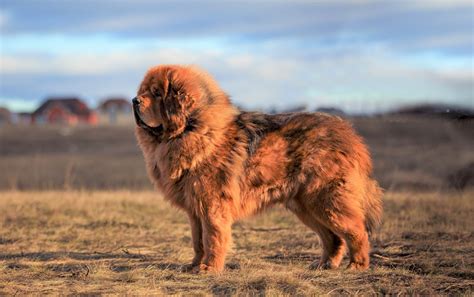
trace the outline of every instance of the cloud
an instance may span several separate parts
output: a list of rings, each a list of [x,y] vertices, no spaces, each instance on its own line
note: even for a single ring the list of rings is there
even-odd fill
[[[285,53],[264,51],[256,48],[246,54],[241,50],[222,47],[218,50],[200,49],[193,50],[168,48],[152,48],[141,51],[139,55],[135,54],[133,49],[97,54],[66,54],[42,57],[38,56],[6,56],[3,64],[5,93],[17,96],[39,100],[41,96],[53,93],[62,94],[71,92],[89,98],[91,102],[112,94],[121,94],[132,98],[139,82],[147,69],[154,64],[196,64],[212,73],[237,104],[251,108],[286,107],[297,104],[304,104],[311,108],[324,105],[332,106],[336,105],[350,111],[387,109],[401,102],[409,102],[413,99],[452,102],[468,105],[472,96],[472,73],[470,67],[453,67],[433,68],[426,66],[422,67],[403,60],[386,48],[375,48],[370,50],[344,51],[325,51],[309,57],[295,49],[290,53],[286,47]],[[29,87],[19,92],[19,82]],[[275,43],[271,48],[278,47]]]
[[[39,2],[16,0],[5,1],[4,10],[12,17],[2,30],[5,35],[29,33],[76,35],[93,34],[110,34],[127,38],[150,37],[163,39],[172,38],[188,38],[217,37],[251,41],[278,38],[298,39],[306,43],[331,43],[335,44],[359,42],[368,43],[387,43],[402,50],[410,51],[417,50],[451,51],[467,53],[472,49],[472,39],[454,43],[430,43],[435,38],[446,38],[454,33],[472,36],[472,3],[463,0],[447,1],[435,0],[425,1],[256,1],[251,3],[243,1],[145,1],[141,0],[131,1],[61,1],[47,0]],[[422,40],[429,41],[423,46]]]
[[[416,100],[453,102],[473,107],[473,59],[472,2],[463,0],[401,1],[362,0],[358,1],[244,1],[150,1],[140,0],[66,1],[46,0],[42,1],[4,0],[0,12],[0,25],[2,36],[0,86],[2,97],[37,101],[51,94],[75,94],[85,97],[92,103],[108,95],[114,94],[132,96],[146,69],[151,65],[164,63],[197,64],[210,71],[239,104],[251,107],[286,106],[294,104],[305,104],[312,107],[323,105],[337,105],[349,110],[388,108],[395,105]]]

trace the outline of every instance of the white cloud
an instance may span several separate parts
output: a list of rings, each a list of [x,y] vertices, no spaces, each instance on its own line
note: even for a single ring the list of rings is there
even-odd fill
[[[446,67],[437,69],[411,64],[398,58],[390,51],[382,48],[369,50],[340,53],[328,53],[310,58],[301,57],[296,54],[282,55],[256,51],[249,53],[227,50],[178,50],[170,48],[148,49],[137,54],[131,50],[97,54],[66,54],[49,57],[33,56],[11,56],[3,57],[2,62],[3,75],[38,75],[42,76],[59,75],[69,78],[89,76],[97,78],[89,80],[61,82],[61,78],[50,85],[41,85],[41,92],[70,92],[80,94],[90,98],[100,98],[112,94],[122,93],[132,97],[141,77],[148,68],[156,64],[196,64],[209,71],[218,79],[224,90],[230,94],[237,104],[253,108],[258,107],[267,108],[271,106],[283,107],[298,104],[304,104],[311,108],[323,105],[336,105],[352,111],[364,108],[368,110],[385,109],[398,102],[417,100],[452,100],[462,102],[471,99],[473,82],[471,69]]]
[[[95,1],[89,0],[63,5],[56,1],[32,3],[11,0],[6,6],[11,16],[0,10],[0,27],[2,31],[1,81],[2,93],[12,97],[41,98],[53,92],[75,93],[90,98],[97,98],[112,94],[132,95],[139,80],[148,67],[162,63],[197,64],[211,71],[238,103],[249,106],[279,106],[304,103],[310,106],[340,104],[356,110],[362,104],[350,102],[377,102],[383,108],[395,102],[426,98],[463,101],[472,100],[472,29],[465,25],[472,22],[472,15],[465,7],[473,3],[464,0],[400,1],[363,0],[359,1],[328,0],[316,1],[258,1],[250,5],[243,2],[188,2],[185,9],[175,2],[135,1]],[[49,9],[37,9],[40,5]]]

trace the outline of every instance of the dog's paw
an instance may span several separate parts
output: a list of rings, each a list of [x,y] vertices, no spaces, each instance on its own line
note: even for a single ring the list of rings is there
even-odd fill
[[[329,261],[314,261],[314,262],[310,264],[309,269],[312,270],[327,270],[334,269],[338,268],[338,265],[336,265],[332,262],[328,260]]]
[[[195,267],[199,265],[200,264],[185,264],[187,265],[183,265],[180,270],[182,272],[192,272]]]
[[[195,274],[199,274],[208,272],[210,271],[210,267],[205,264],[202,264],[202,263],[198,265],[193,267],[191,271],[191,273]]]
[[[221,271],[215,268],[216,267],[209,266],[205,264],[199,264],[199,265],[194,267],[191,271],[191,273],[197,274],[214,273],[218,273]]]
[[[332,268],[330,264],[331,263],[325,262],[321,263],[320,261],[315,261],[309,265],[309,269],[312,270],[327,270]]]
[[[363,263],[351,262],[347,267],[346,269],[356,271],[363,271],[368,269],[368,263]]]

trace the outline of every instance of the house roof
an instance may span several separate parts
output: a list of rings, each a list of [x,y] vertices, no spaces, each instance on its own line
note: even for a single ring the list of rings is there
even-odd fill
[[[11,117],[11,113],[7,108],[1,107],[0,107],[0,117],[3,118],[9,118]]]
[[[68,98],[50,98],[46,100],[33,112],[33,116],[39,115],[41,114],[50,108],[54,106],[60,106],[64,108],[71,113],[80,116],[89,116],[92,112],[88,107],[83,101],[79,99],[74,97]]]
[[[0,113],[3,114],[10,114],[10,112],[7,108],[3,107],[0,107]]]
[[[127,107],[131,107],[131,103],[127,100],[123,98],[110,98],[105,100],[100,103],[99,108],[100,110],[104,111],[112,107],[116,107],[120,108]]]

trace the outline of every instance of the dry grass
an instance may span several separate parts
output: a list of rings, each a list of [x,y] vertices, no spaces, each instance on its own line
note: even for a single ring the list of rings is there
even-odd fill
[[[361,273],[348,272],[341,268],[335,271],[311,271],[306,268],[312,261],[319,258],[321,250],[316,236],[283,209],[276,208],[262,215],[249,219],[234,226],[234,247],[228,258],[226,271],[221,275],[196,275],[180,272],[182,265],[187,264],[192,256],[190,232],[186,218],[183,214],[171,208],[153,192],[117,192],[60,191],[56,192],[0,192],[0,294],[63,294],[72,293],[95,294],[237,294],[252,295],[256,294],[281,295],[359,294],[363,295],[380,294],[472,294],[474,286],[474,236],[472,226],[474,214],[473,192],[450,194],[387,193],[384,200],[386,210],[383,224],[373,240],[372,266],[369,271]]]
[[[366,139],[373,153],[376,177],[386,189],[384,223],[373,239],[372,268],[364,273],[347,272],[341,269],[334,271],[311,271],[306,269],[312,261],[319,259],[321,250],[317,237],[285,210],[279,208],[234,225],[234,247],[228,258],[226,272],[221,275],[196,275],[180,272],[192,257],[190,230],[185,216],[168,206],[152,191],[145,171],[143,158],[137,146],[132,126],[104,127],[0,127],[0,203],[0,295],[51,294],[164,294],[269,295],[374,294],[471,295],[474,287],[474,236],[472,222],[474,215],[473,167],[474,161],[474,121],[455,122],[431,118],[397,117],[353,118],[355,127]],[[463,177],[469,178],[464,192],[447,193],[447,177],[463,168],[467,170]]]

